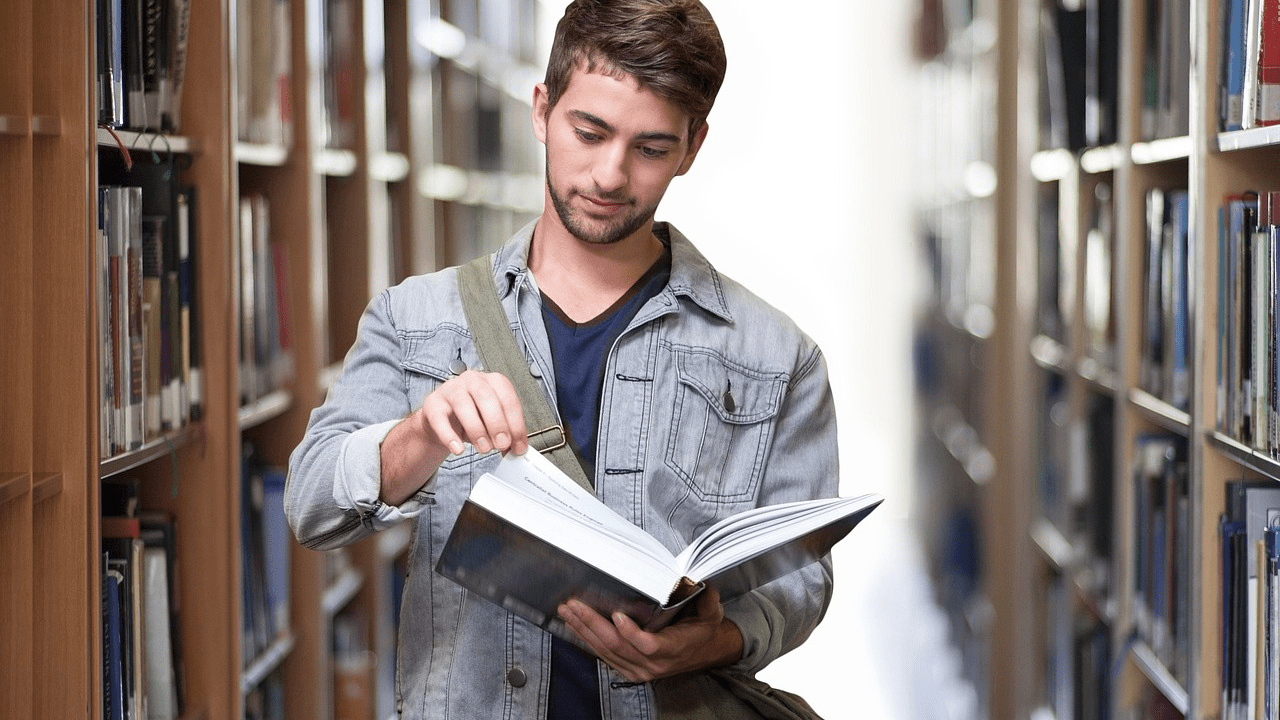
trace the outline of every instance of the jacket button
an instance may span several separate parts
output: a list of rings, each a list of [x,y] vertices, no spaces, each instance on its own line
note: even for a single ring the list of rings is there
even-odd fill
[[[537,362],[530,361],[529,368],[530,373],[533,377],[537,378],[541,378],[542,374],[536,363]]]
[[[507,680],[512,687],[519,688],[523,687],[527,681],[527,675],[522,669],[517,667],[509,670],[507,674]]]

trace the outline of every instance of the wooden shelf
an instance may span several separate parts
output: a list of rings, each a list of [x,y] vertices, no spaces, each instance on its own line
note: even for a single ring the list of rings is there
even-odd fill
[[[293,397],[290,391],[283,389],[271,392],[248,405],[240,407],[238,413],[239,426],[241,430],[246,430],[257,426],[283,414],[289,410],[293,402]]]
[[[296,640],[292,633],[287,631],[277,635],[262,654],[257,657],[247,666],[242,674],[240,686],[242,695],[246,695],[257,687],[261,682],[278,669],[294,648]]]
[[[200,438],[204,432],[204,425],[197,422],[144,444],[138,449],[100,461],[100,476],[104,478],[120,474],[151,462],[159,458],[170,457],[182,447]]]
[[[25,495],[30,491],[32,486],[30,473],[12,473],[10,474],[0,474],[0,505]]]
[[[348,568],[337,578],[333,584],[325,589],[321,604],[323,614],[327,617],[331,617],[337,613],[344,607],[350,603],[363,586],[364,582],[363,576],[357,569]]]
[[[193,154],[200,151],[199,142],[192,138],[155,133],[138,132],[129,130],[114,130],[115,136],[119,137],[119,143],[109,130],[98,128],[96,133],[98,147],[115,147],[122,144],[131,151],[153,151],[159,153]]]
[[[253,165],[265,167],[281,167],[288,161],[290,153],[289,148],[282,145],[271,145],[242,142],[235,142],[234,153],[236,162],[247,165]]]
[[[1189,697],[1187,692],[1158,660],[1155,654],[1148,645],[1138,640],[1134,640],[1128,650],[1128,657],[1144,675],[1174,706],[1177,710],[1185,715],[1190,711]]]

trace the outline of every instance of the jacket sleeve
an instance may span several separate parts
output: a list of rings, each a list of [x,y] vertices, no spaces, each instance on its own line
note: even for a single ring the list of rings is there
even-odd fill
[[[776,434],[767,465],[759,504],[764,505],[836,495],[838,484],[838,458],[834,405],[824,359],[816,346],[790,384],[777,419]],[[741,630],[744,643],[743,656],[733,668],[751,674],[758,672],[778,657],[803,643],[823,618],[830,601],[833,586],[832,559],[828,556],[820,561],[782,577],[725,605],[725,614]]]
[[[387,433],[412,410],[400,364],[401,348],[395,328],[388,290],[371,300],[361,319],[356,342],[346,356],[342,372],[330,388],[324,403],[312,412],[305,435],[290,457],[285,496],[285,512],[295,537],[302,545],[314,549],[328,549],[348,544],[420,513],[426,498],[421,490],[398,508],[380,502],[380,446]]]

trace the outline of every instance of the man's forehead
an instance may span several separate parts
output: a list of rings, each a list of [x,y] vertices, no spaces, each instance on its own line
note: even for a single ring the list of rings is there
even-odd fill
[[[672,102],[642,84],[631,74],[598,66],[590,70],[581,62],[571,75],[559,103],[569,115],[613,129],[615,125],[625,124],[634,129],[637,124],[644,126],[637,133],[653,135],[674,135],[678,139],[684,139],[690,120],[689,115]],[[619,98],[597,91],[610,88],[610,83],[616,83],[625,88],[624,95],[629,95],[625,108],[619,106]],[[639,114],[634,112],[636,103],[646,105],[650,111]]]

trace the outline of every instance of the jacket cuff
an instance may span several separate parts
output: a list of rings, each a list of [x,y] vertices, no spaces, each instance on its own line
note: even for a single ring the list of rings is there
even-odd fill
[[[761,601],[750,592],[724,605],[725,617],[735,623],[742,634],[743,646],[743,656],[729,668],[752,676],[771,662],[781,653],[781,647],[773,647],[773,639],[781,636],[781,632],[775,632],[766,610],[761,605]]]
[[[343,442],[338,458],[336,479],[333,492],[334,501],[340,509],[358,511],[366,525],[371,525],[372,530],[381,530],[418,515],[424,507],[416,494],[397,507],[380,501],[381,467],[381,444],[392,428],[399,424],[400,420],[391,420],[362,428],[351,433]]]

